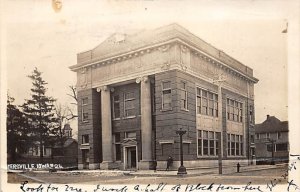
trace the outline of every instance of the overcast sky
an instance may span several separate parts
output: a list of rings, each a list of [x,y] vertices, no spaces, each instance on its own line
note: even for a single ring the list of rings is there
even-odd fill
[[[132,32],[143,29],[150,29],[176,22],[184,27],[197,36],[233,57],[254,70],[254,76],[260,80],[255,86],[256,123],[260,123],[265,120],[267,114],[273,115],[282,120],[288,120],[287,110],[288,106],[287,99],[287,33],[282,33],[286,26],[289,7],[285,1],[269,3],[265,1],[227,1],[223,4],[212,1],[179,1],[100,1],[84,1],[62,0],[62,8],[60,12],[54,12],[50,1],[28,0],[24,1],[16,0],[7,2],[5,11],[6,21],[5,53],[7,64],[7,87],[11,96],[16,97],[16,104],[22,104],[26,98],[30,97],[31,80],[27,77],[36,67],[43,72],[43,77],[48,83],[48,94],[56,98],[61,104],[67,104],[72,101],[67,95],[69,85],[75,85],[76,81],[75,73],[70,71],[68,67],[76,63],[76,54],[93,48],[114,32]]]

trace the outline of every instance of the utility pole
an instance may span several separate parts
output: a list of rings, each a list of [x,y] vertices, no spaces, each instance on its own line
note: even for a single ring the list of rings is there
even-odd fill
[[[218,138],[218,144],[219,142],[218,149],[219,147],[218,154],[218,160],[219,174],[222,174],[222,167],[223,149],[223,123],[222,106],[222,84],[225,80],[226,79],[222,77],[222,73],[221,75],[218,75],[218,78],[214,80],[213,79],[213,83],[218,85],[218,115],[219,123],[220,135]]]

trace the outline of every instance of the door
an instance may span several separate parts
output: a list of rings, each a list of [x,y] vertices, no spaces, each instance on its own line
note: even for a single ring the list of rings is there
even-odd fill
[[[82,150],[82,157],[83,165],[83,169],[88,169],[89,167],[89,150]]]
[[[137,167],[137,162],[136,164],[137,159],[136,152],[136,147],[126,147],[126,154],[127,158],[126,167],[128,169],[136,169]]]

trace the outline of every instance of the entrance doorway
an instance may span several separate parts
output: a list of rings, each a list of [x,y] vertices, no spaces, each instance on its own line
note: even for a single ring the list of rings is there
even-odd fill
[[[88,169],[89,167],[89,150],[82,150],[82,155],[83,169]]]
[[[137,153],[136,146],[132,147],[125,147],[126,155],[125,153],[126,158],[125,158],[126,160],[125,165],[127,170],[128,169],[137,169]]]

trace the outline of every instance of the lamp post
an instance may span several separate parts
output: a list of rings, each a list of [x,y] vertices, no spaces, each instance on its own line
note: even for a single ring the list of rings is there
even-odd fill
[[[180,175],[187,174],[186,169],[183,165],[183,145],[182,136],[187,132],[181,129],[183,128],[180,128],[180,130],[177,130],[176,133],[177,134],[180,136],[180,159],[181,163],[179,168],[178,169],[177,175]]]

